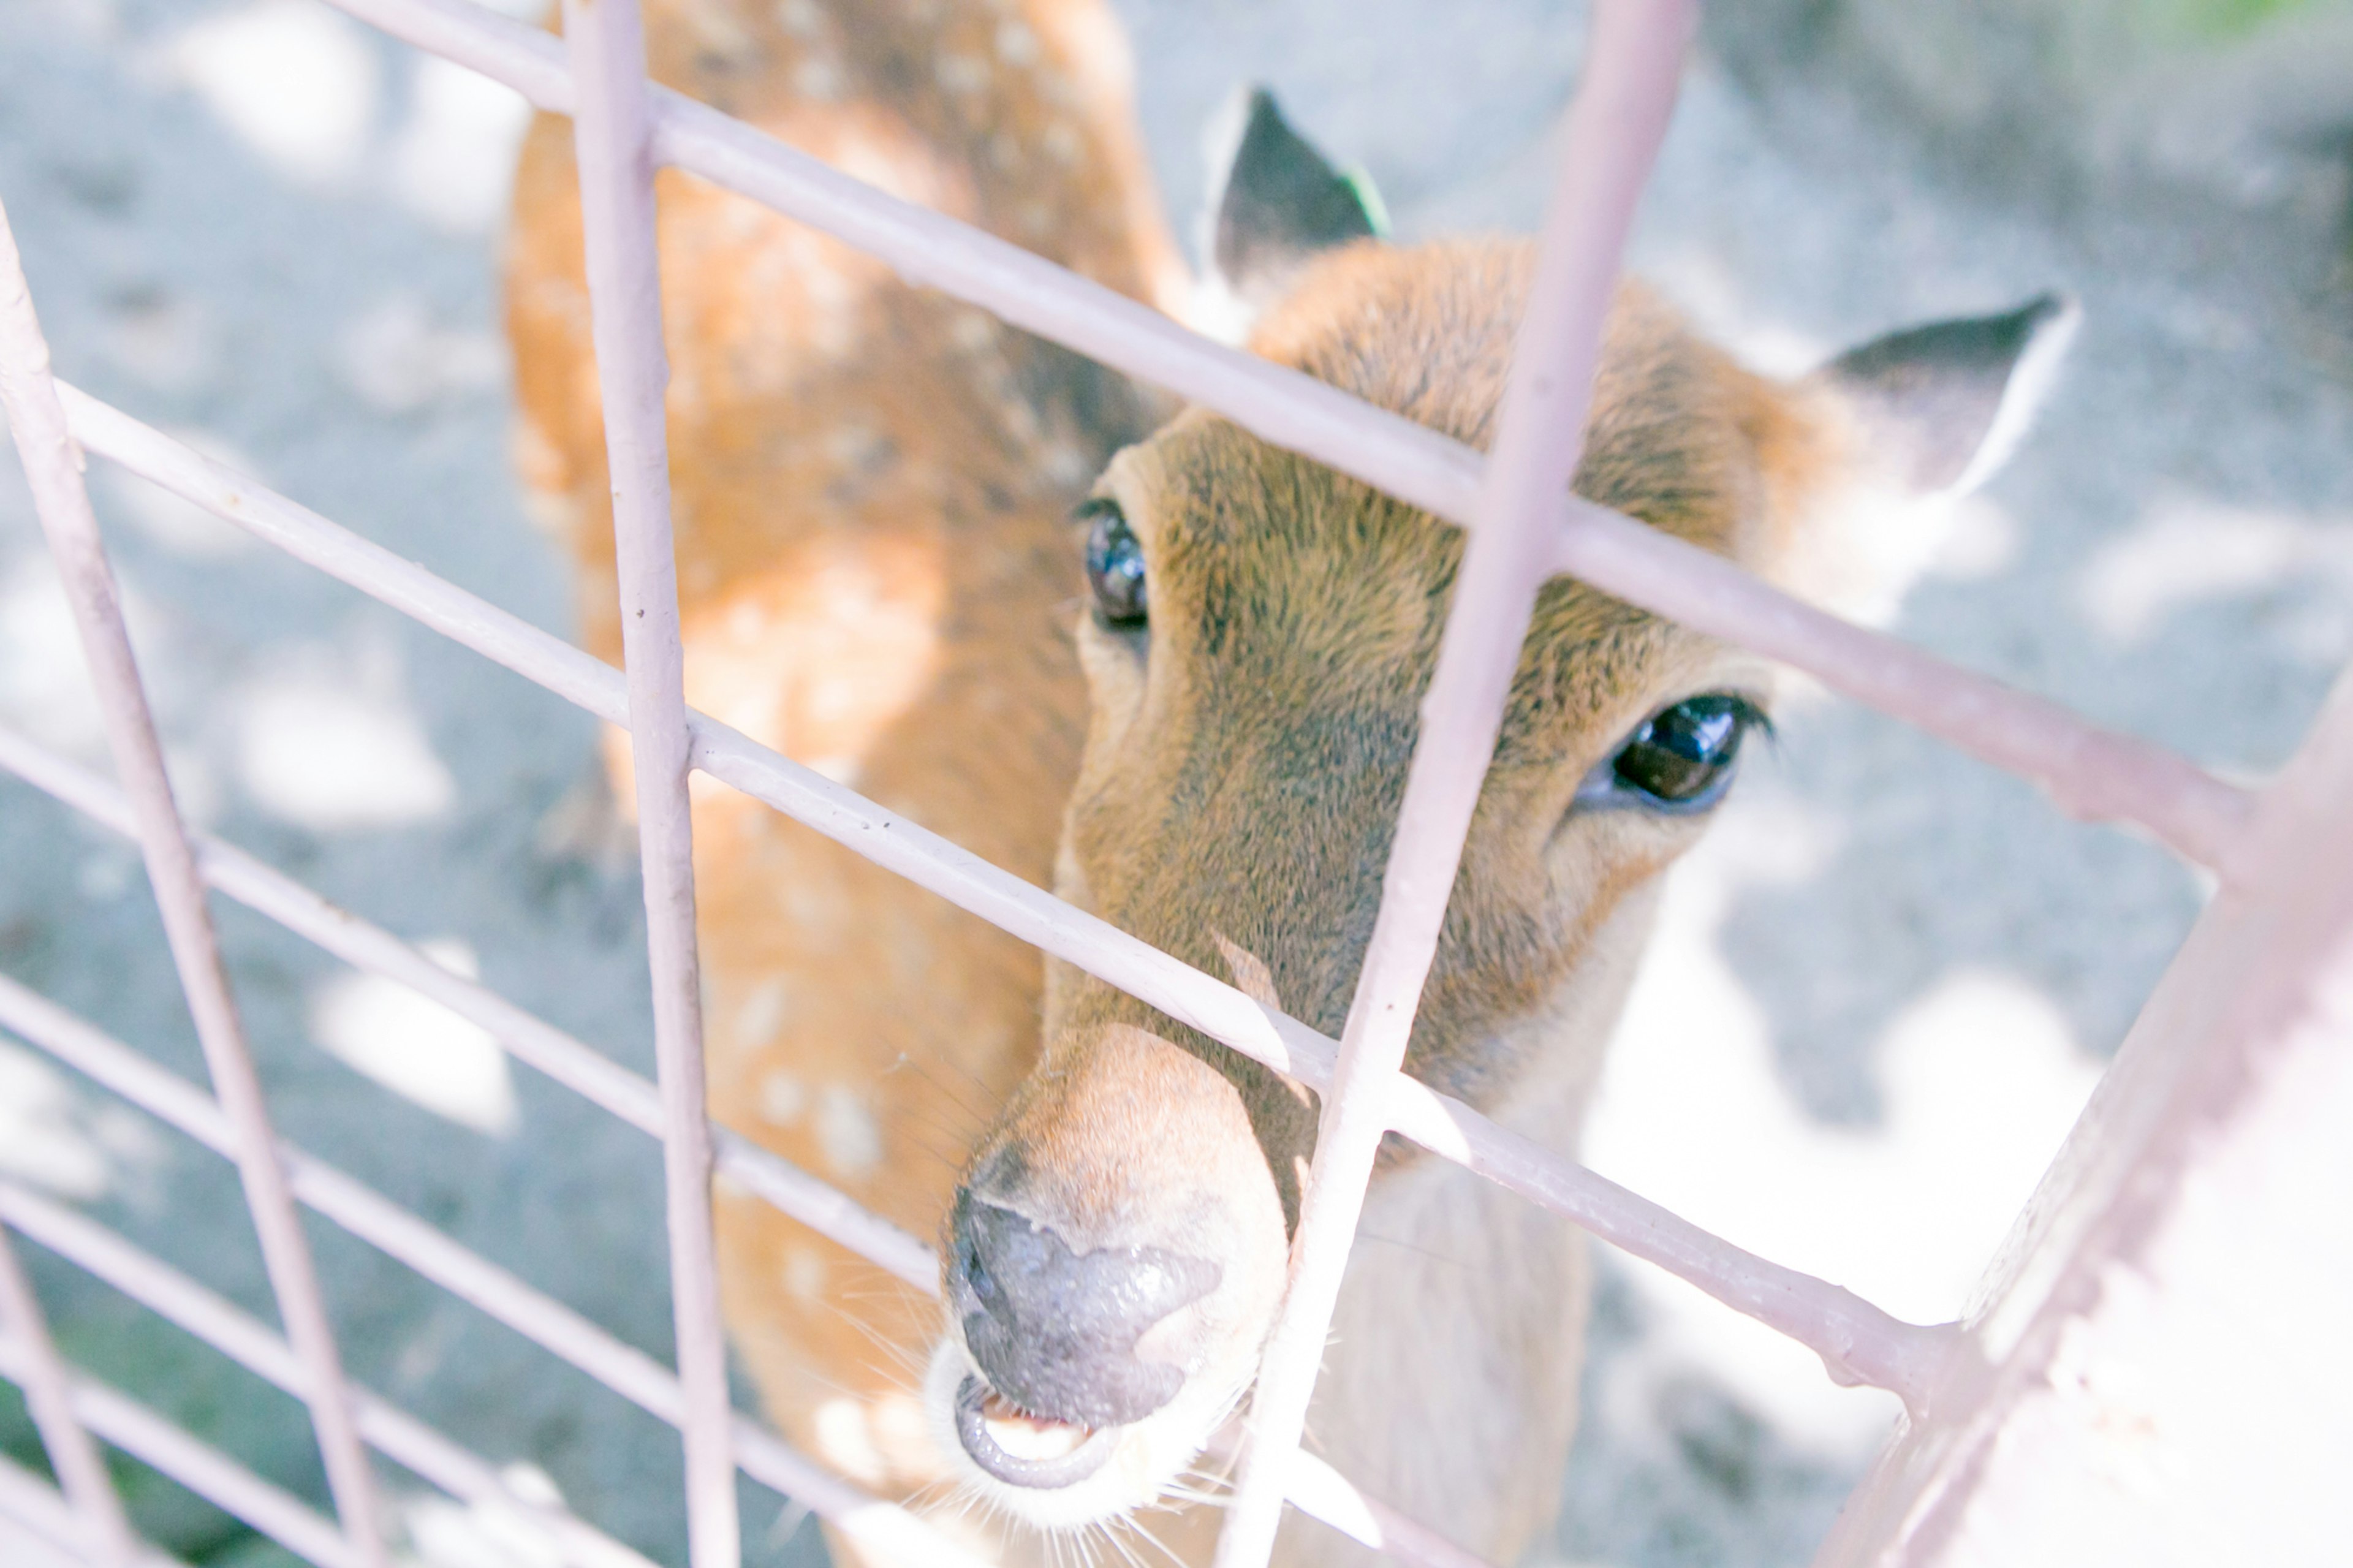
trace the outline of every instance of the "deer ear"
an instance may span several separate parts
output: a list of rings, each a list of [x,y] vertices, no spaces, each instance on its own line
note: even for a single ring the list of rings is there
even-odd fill
[[[1271,94],[1261,87],[1238,91],[1212,122],[1206,140],[1211,168],[1218,171],[1205,214],[1201,247],[1210,274],[1203,310],[1207,329],[1238,342],[1259,314],[1282,297],[1307,262],[1324,249],[1387,234],[1387,214],[1367,175],[1336,170],[1287,123]]]
[[[1893,333],[1852,349],[1812,373],[1801,384],[1814,397],[1835,410],[1828,426],[1846,433],[1828,448],[1817,443],[1823,426],[1811,419],[1760,423],[1760,448],[1770,490],[1779,490],[1789,527],[1779,534],[1770,570],[1785,585],[1817,603],[1865,623],[1884,624],[1910,587],[1949,544],[1963,510],[1949,504],[1990,478],[2012,454],[2048,393],[2080,317],[2072,300],[2046,294],[2002,314],[1934,322]],[[1827,468],[1815,463],[1835,451]]]
[[[1881,337],[1842,353],[1816,373],[1817,378],[1841,397],[1856,420],[1873,458],[1899,488],[1918,496],[1958,496],[1981,485],[2008,460],[2044,400],[2081,317],[2077,305],[2065,296],[2046,293],[2004,314],[1937,321]]]

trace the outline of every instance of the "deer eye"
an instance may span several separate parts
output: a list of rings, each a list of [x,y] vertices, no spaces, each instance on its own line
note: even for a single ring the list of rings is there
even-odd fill
[[[1085,570],[1099,612],[1106,624],[1130,629],[1140,626],[1147,620],[1147,589],[1145,563],[1141,544],[1114,500],[1099,497],[1082,503],[1077,515],[1090,525],[1085,549]]]
[[[1595,768],[1577,789],[1577,804],[1598,807],[1629,805],[1672,813],[1696,812],[1715,805],[1731,784],[1743,739],[1752,729],[1769,728],[1764,714],[1746,698],[1717,692],[1688,699],[1660,711],[1639,726],[1612,756]]]

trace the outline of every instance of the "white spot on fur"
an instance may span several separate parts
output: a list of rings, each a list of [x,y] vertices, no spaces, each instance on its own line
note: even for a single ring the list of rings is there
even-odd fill
[[[1068,121],[1058,120],[1050,124],[1041,134],[1040,142],[1044,151],[1057,162],[1066,166],[1076,165],[1084,153],[1084,142],[1080,134]]]
[[[835,61],[825,58],[811,58],[801,62],[794,71],[795,87],[801,96],[813,101],[831,102],[840,95],[844,83],[843,75]]]
[[[1047,443],[1036,457],[1039,466],[1045,476],[1058,485],[1071,486],[1082,483],[1091,478],[1092,466],[1085,453],[1073,444],[1063,440],[1054,440]]]
[[[940,1468],[939,1458],[933,1445],[929,1425],[919,1398],[908,1393],[892,1392],[879,1395],[871,1403],[869,1412],[870,1430],[875,1443],[893,1471],[902,1475],[934,1475]]]
[[[873,1440],[865,1409],[858,1401],[848,1397],[837,1397],[821,1403],[815,1413],[816,1443],[820,1454],[854,1479],[870,1486],[878,1485],[884,1479],[884,1461]]]
[[[943,89],[953,94],[965,95],[978,92],[987,87],[991,76],[991,68],[985,60],[970,56],[946,55],[940,58],[934,67],[935,79]]]
[[[834,1173],[848,1178],[863,1177],[880,1163],[883,1150],[880,1125],[860,1095],[847,1085],[828,1084],[819,1093],[817,1113],[817,1131],[821,1152]]]
[[[1018,20],[1008,19],[998,25],[996,35],[996,48],[999,58],[1011,66],[1025,67],[1033,63],[1039,56],[1039,47],[1036,36],[1027,25]]]
[[[828,460],[838,468],[844,469],[857,469],[871,462],[885,445],[886,439],[880,431],[863,424],[841,424],[829,429],[824,438],[824,450]]]
[[[950,339],[955,349],[967,353],[977,353],[991,348],[997,341],[997,327],[995,319],[983,310],[965,310],[957,313],[950,328]]]
[[[754,1048],[766,1045],[776,1037],[786,1016],[788,995],[787,984],[782,978],[773,978],[757,987],[739,1008],[735,1022],[735,1039],[738,1047]]]
[[[782,1272],[784,1286],[788,1294],[797,1300],[812,1302],[823,1300],[828,1272],[825,1258],[812,1247],[793,1245],[786,1249]]]
[[[846,787],[856,788],[862,772],[860,760],[855,756],[842,755],[811,756],[804,764],[812,772]]]
[[[760,1083],[758,1112],[764,1121],[780,1127],[788,1127],[797,1121],[807,1108],[807,1095],[805,1085],[792,1074],[781,1070],[769,1073]]]
[[[736,584],[731,600],[698,610],[686,626],[688,700],[692,705],[839,781],[854,780],[871,746],[930,688],[938,656],[947,585],[939,546],[931,542],[823,541],[777,565],[767,576]],[[868,434],[849,426],[828,440],[846,451],[860,449]]]

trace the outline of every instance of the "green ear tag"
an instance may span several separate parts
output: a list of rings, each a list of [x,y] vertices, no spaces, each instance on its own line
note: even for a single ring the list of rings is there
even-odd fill
[[[1387,241],[1391,236],[1391,222],[1388,211],[1369,172],[1361,166],[1353,166],[1341,172],[1340,177],[1356,199],[1368,224],[1374,237]]]

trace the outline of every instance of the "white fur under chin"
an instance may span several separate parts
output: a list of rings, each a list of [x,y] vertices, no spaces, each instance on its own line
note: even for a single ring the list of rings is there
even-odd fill
[[[1106,1464],[1085,1479],[1064,1489],[1032,1489],[1008,1484],[981,1468],[966,1453],[955,1429],[955,1395],[966,1376],[979,1374],[957,1335],[950,1332],[937,1342],[924,1377],[923,1398],[928,1425],[961,1489],[1009,1518],[1043,1530],[1072,1530],[1121,1519],[1156,1503],[1185,1474],[1228,1416],[1240,1395],[1241,1384],[1201,1375],[1190,1376],[1175,1400],[1145,1419],[1118,1429],[1118,1442]]]

